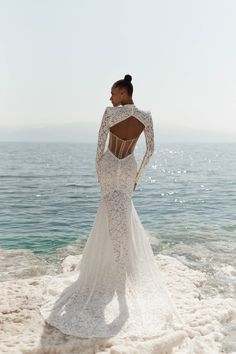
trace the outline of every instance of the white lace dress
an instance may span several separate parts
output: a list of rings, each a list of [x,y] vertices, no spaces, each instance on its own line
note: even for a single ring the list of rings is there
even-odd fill
[[[183,323],[167,290],[150,245],[148,233],[143,228],[132,201],[134,183],[139,181],[145,167],[149,161],[154,151],[154,137],[151,113],[140,110],[132,103],[121,107],[107,107],[103,116],[98,138],[96,162],[97,177],[101,187],[101,197],[94,223],[86,243],[81,260],[73,272],[69,272],[55,280],[48,281],[44,303],[40,310],[43,317],[50,324],[56,327],[66,334],[82,337],[97,337],[156,336],[177,325],[177,327]],[[144,131],[146,142],[146,152],[138,170],[134,152],[124,158],[119,159],[108,149],[104,152],[107,137],[110,127],[125,119],[133,115],[145,125]]]

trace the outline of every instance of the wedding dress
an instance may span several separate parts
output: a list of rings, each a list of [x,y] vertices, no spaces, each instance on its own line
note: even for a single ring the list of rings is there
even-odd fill
[[[101,188],[101,197],[94,223],[84,248],[82,256],[74,271],[64,275],[56,281],[48,280],[46,299],[39,310],[46,321],[66,334],[81,337],[97,337],[156,336],[166,330],[183,324],[182,318],[178,313],[169,293],[154,256],[149,240],[149,235],[144,228],[136,212],[132,199],[134,184],[139,182],[144,170],[154,151],[154,140],[153,125],[151,113],[138,109],[133,103],[116,107],[106,107],[99,130],[96,160],[96,170],[97,178]],[[109,131],[111,127],[133,116],[143,124],[146,144],[146,150],[139,168],[134,155],[134,149],[137,139],[124,140]],[[114,144],[116,153],[111,152],[109,148],[104,151],[108,133],[110,133],[110,140],[109,145]]]

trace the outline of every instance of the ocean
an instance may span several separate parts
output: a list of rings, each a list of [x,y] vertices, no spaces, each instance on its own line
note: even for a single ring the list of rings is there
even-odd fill
[[[196,143],[164,143],[156,145],[154,154],[147,167],[143,178],[134,192],[133,201],[143,224],[152,236],[154,251],[172,254],[199,270],[208,271],[217,278],[222,273],[228,277],[227,287],[234,279],[236,240],[236,144]],[[95,161],[96,145],[81,143],[8,143],[1,142],[0,148],[0,247],[3,253],[9,250],[27,250],[38,258],[55,257],[60,250],[76,247],[83,248],[94,220],[100,196],[100,188],[97,182],[95,172]],[[144,146],[137,146],[135,152],[139,164],[144,151]],[[6,278],[7,274],[1,271],[1,276]]]
[[[76,143],[42,143],[0,142],[0,281],[30,277],[35,275],[56,274],[61,271],[61,261],[68,255],[74,255],[82,252],[94,220],[100,197],[100,188],[96,180],[95,167],[96,144]],[[236,298],[236,168],[236,143],[156,143],[154,155],[146,169],[142,180],[138,185],[133,196],[134,205],[144,226],[150,234],[153,252],[173,256],[191,268],[206,272],[208,279],[205,291],[209,294]],[[139,164],[146,146],[137,146],[135,152]],[[232,329],[236,335],[236,323]]]

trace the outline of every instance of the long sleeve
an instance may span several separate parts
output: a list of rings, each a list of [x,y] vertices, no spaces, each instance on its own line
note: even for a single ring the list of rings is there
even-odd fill
[[[97,181],[100,182],[100,165],[101,159],[103,155],[106,141],[109,129],[109,122],[108,118],[109,118],[108,112],[108,108],[107,106],[103,115],[99,131],[98,136],[97,148],[96,157],[96,167]]]
[[[151,114],[149,111],[149,114],[144,130],[146,145],[146,151],[140,166],[137,173],[136,178],[136,184],[137,184],[143,174],[145,166],[147,165],[154,151],[154,138],[153,123]]]

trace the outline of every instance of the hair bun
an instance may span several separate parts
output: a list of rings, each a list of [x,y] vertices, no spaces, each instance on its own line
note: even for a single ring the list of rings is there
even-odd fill
[[[124,76],[124,80],[128,82],[131,82],[132,80],[132,76],[128,74]]]

